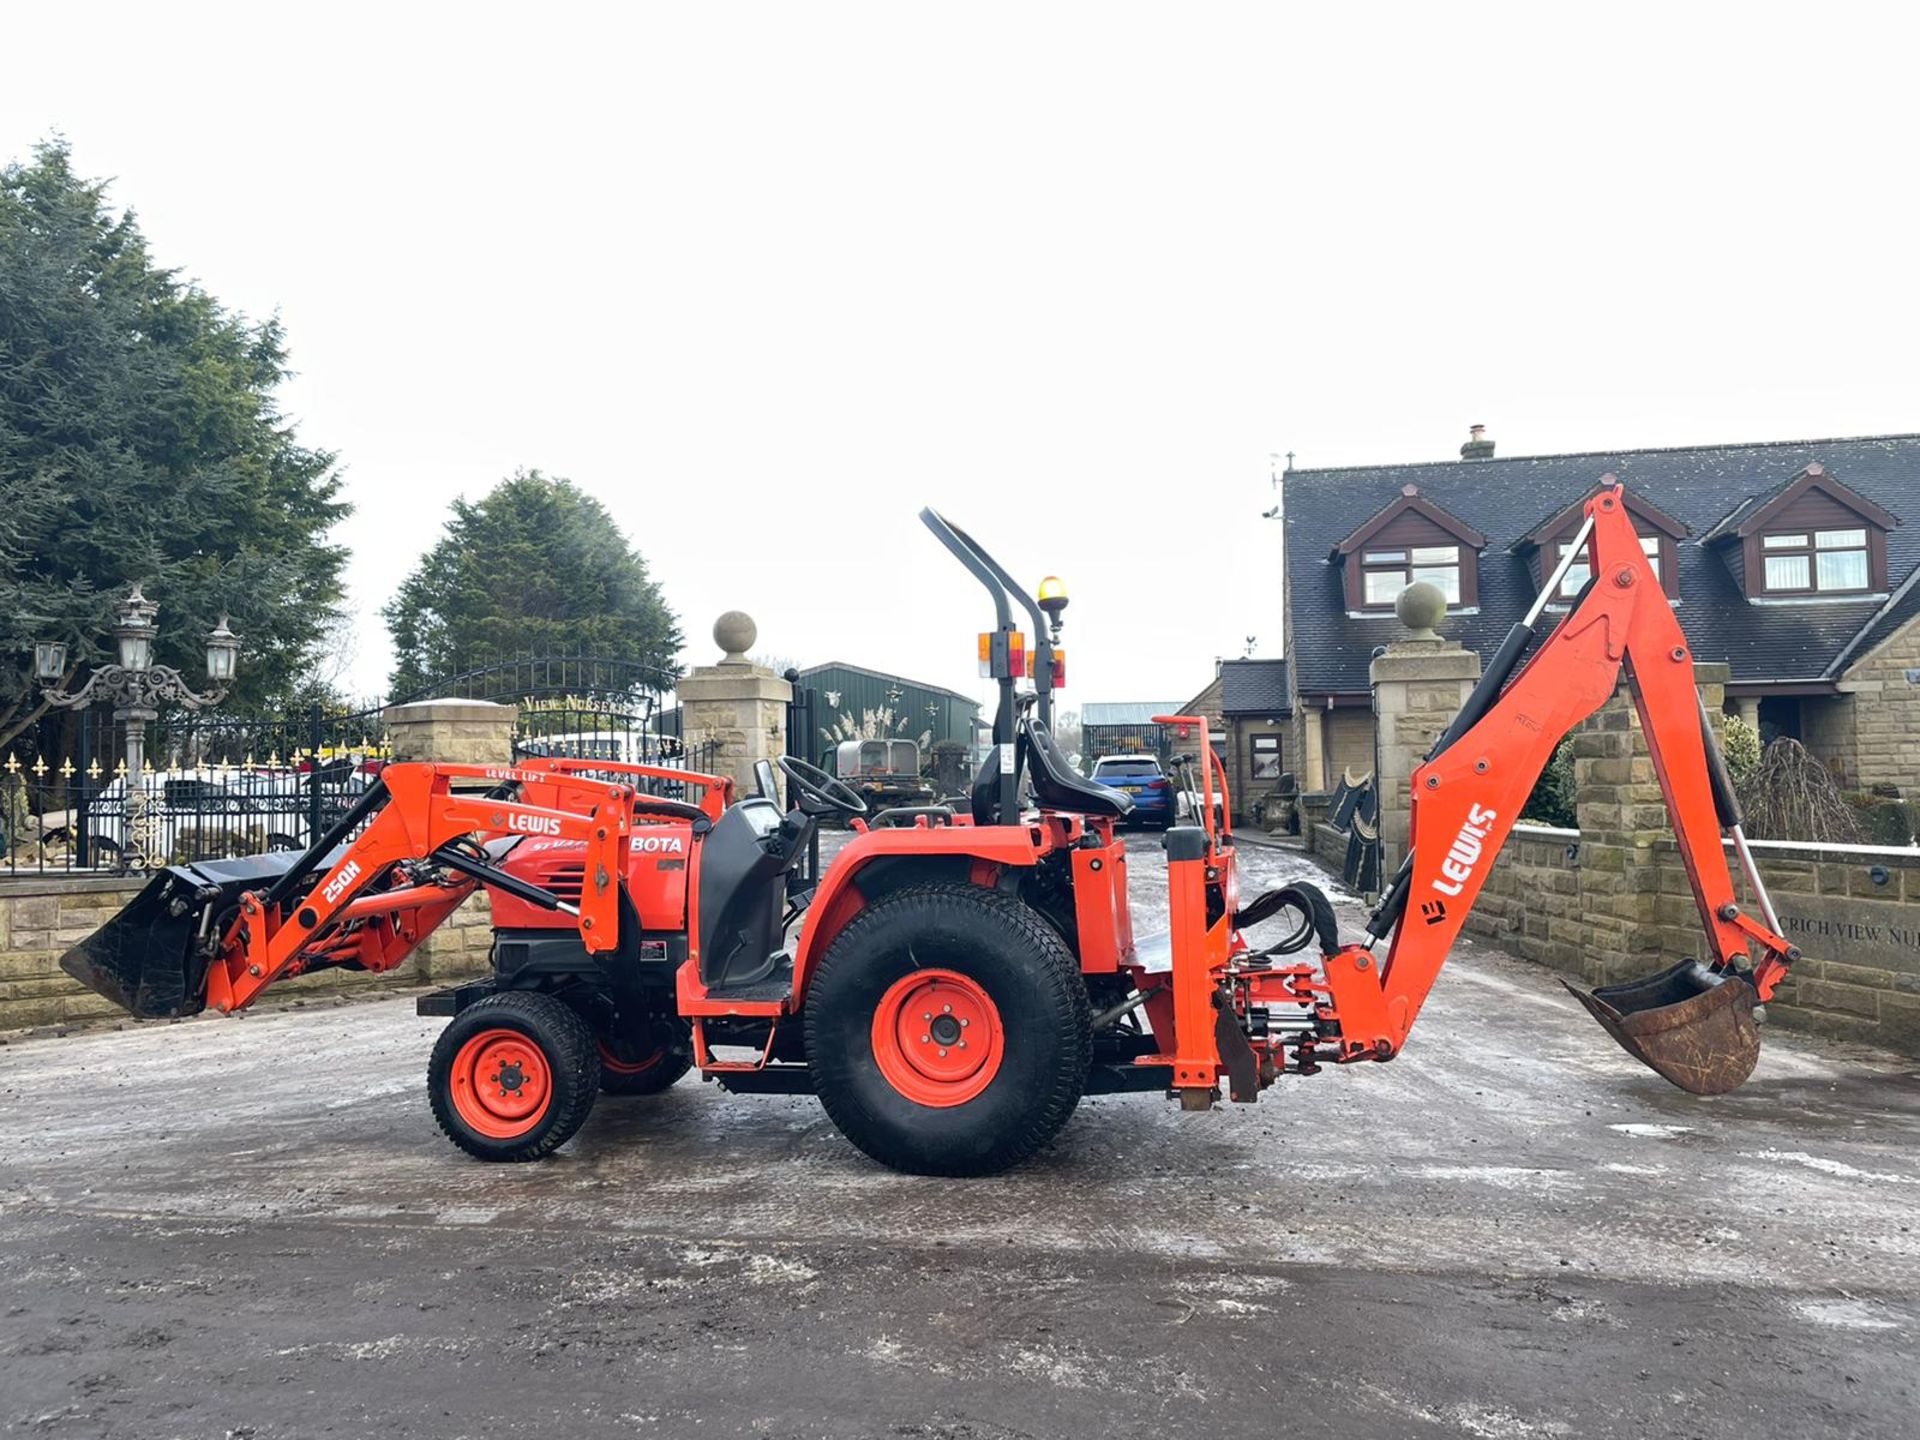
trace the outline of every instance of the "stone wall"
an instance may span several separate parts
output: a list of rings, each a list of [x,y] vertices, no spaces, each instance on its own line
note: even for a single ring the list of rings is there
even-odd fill
[[[1850,782],[1862,786],[1891,782],[1909,797],[1920,796],[1920,618],[1910,622],[1848,669],[1838,688],[1848,697],[1852,734]]]
[[[1856,748],[1855,699],[1852,695],[1805,697],[1800,703],[1800,739],[1810,753],[1828,767],[1844,786],[1851,788],[1862,785]]]
[[[1632,704],[1623,690],[1573,734],[1580,829],[1517,826],[1503,849],[1467,925],[1468,931],[1595,986],[1643,976],[1684,958],[1705,958],[1705,934]],[[1770,1008],[1775,1017],[1819,1032],[1906,1049],[1920,1049],[1920,850],[1754,842],[1757,861],[1788,938],[1806,953]],[[1722,676],[1706,666],[1698,667],[1709,715],[1718,715]],[[1746,888],[1729,850],[1738,892]]]
[[[112,917],[144,887],[139,879],[50,877],[43,880],[10,881],[0,886],[0,1031],[83,1022],[123,1014],[118,1009],[59,970],[59,957]],[[478,894],[465,904],[401,966],[380,976],[338,969],[278,982],[267,991],[261,1003],[263,1009],[332,994],[441,984],[487,972],[491,932],[486,895]]]
[[[1768,1008],[1773,1019],[1831,1036],[1920,1051],[1920,850],[1753,842],[1759,866],[1787,937],[1805,953]],[[1684,958],[1705,958],[1704,932],[1676,843],[1665,838],[1648,847],[1641,865],[1624,865],[1618,848],[1584,844],[1580,832],[1522,825],[1514,829],[1466,926],[1473,934],[1591,985],[1644,976]]]

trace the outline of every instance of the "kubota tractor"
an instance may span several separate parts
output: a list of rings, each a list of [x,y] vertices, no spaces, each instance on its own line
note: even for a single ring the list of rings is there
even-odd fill
[[[1161,717],[1196,729],[1206,804],[1166,836],[1171,929],[1136,938],[1128,902],[1125,797],[1076,774],[1048,727],[1063,592],[1051,581],[1037,605],[978,544],[930,510],[922,520],[992,593],[998,618],[980,653],[1001,684],[993,747],[965,806],[914,806],[874,816],[845,784],[798,760],[783,760],[791,805],[778,803],[772,766],[759,767],[756,795],[734,798],[729,780],[590,759],[542,758],[507,767],[396,763],[308,852],[172,867],[62,964],[139,1017],[240,1010],[280,978],[331,967],[392,968],[478,887],[489,892],[495,933],[491,975],[422,997],[420,1013],[449,1017],[428,1064],[432,1113],[457,1146],[484,1160],[532,1160],[577,1131],[600,1092],[659,1091],[694,1066],[732,1091],[813,1092],[852,1142],[888,1166],[930,1174],[984,1175],[1014,1164],[1048,1141],[1090,1091],[1160,1090],[1190,1109],[1252,1099],[1281,1076],[1396,1057],[1503,840],[1559,738],[1604,702],[1627,665],[1713,957],[1580,997],[1618,1042],[1676,1084],[1700,1094],[1734,1089],[1758,1057],[1753,1012],[1795,960],[1759,882],[1694,685],[1692,655],[1622,506],[1619,485],[1607,476],[1560,571],[1590,543],[1593,577],[1576,605],[1523,664],[1557,571],[1412,781],[1412,850],[1358,943],[1342,942],[1326,898],[1304,883],[1241,902],[1223,773],[1199,717]],[[813,891],[790,894],[790,880],[819,818],[842,814],[857,832]],[[1277,946],[1250,948],[1242,929],[1285,910],[1299,921]],[[1737,904],[1723,849],[1723,828],[1743,861],[1759,918]],[[1032,618],[1034,691],[1017,693],[1029,654],[1008,602]],[[646,793],[667,780],[700,788],[698,804]]]

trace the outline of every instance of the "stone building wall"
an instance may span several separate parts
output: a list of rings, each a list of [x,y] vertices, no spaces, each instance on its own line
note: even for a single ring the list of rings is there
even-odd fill
[[[1848,697],[1851,729],[1849,782],[1863,787],[1885,782],[1898,786],[1904,796],[1920,798],[1920,619],[1914,619],[1848,669],[1838,688]],[[1817,753],[1828,753],[1808,740]]]

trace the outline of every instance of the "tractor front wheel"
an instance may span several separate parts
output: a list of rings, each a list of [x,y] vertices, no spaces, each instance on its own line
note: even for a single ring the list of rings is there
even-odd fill
[[[893,1169],[920,1174],[969,1177],[996,1173],[1023,1161],[1058,1132],[1078,1104],[1092,1058],[1088,1000],[1078,966],[1054,929],[1014,897],[969,885],[941,885],[902,890],[884,898],[855,918],[830,946],[809,985],[804,1005],[806,1050],[816,1092],[835,1125],[863,1152]]]
[[[591,1029],[573,1009],[553,996],[532,992],[503,992],[463,1009],[438,1037],[429,1065],[428,1086],[433,1116],[450,1140],[470,1155],[486,1161],[521,1162],[543,1158],[574,1135],[588,1115],[601,1081],[601,1058]]]

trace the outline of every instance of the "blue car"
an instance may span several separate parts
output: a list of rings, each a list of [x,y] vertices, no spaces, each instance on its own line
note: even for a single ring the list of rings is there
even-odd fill
[[[1176,789],[1173,780],[1165,773],[1156,757],[1138,754],[1105,756],[1096,760],[1091,777],[1094,781],[1127,794],[1135,804],[1130,819],[1141,824],[1164,829],[1177,822]]]

